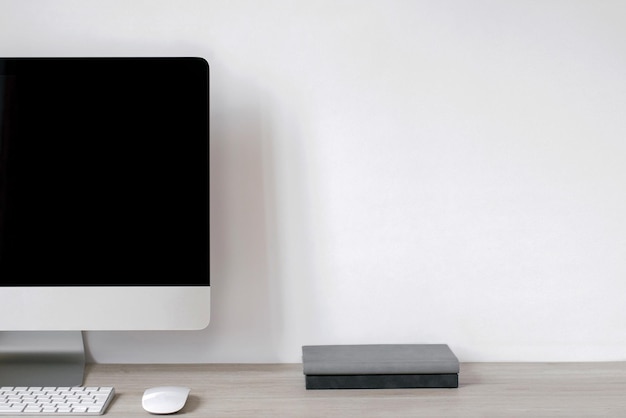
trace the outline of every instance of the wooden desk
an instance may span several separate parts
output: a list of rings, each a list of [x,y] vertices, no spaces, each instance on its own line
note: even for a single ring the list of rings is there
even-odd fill
[[[305,390],[301,364],[218,364],[194,365],[88,365],[85,385],[114,386],[117,395],[104,416],[121,417],[150,416],[141,408],[141,396],[146,387],[164,385],[182,385],[192,388],[189,400],[178,416],[255,418],[290,417],[334,417],[499,417],[626,417],[626,363],[461,363],[460,387],[456,389],[349,390]]]

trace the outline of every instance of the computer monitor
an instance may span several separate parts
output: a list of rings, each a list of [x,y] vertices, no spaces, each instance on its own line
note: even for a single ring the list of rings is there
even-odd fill
[[[210,313],[209,244],[209,67],[205,59],[193,57],[91,58],[0,58],[0,386],[75,386],[82,381],[82,364],[67,366],[84,360],[81,331],[93,330],[197,330],[208,326]],[[72,368],[64,378],[64,368]]]

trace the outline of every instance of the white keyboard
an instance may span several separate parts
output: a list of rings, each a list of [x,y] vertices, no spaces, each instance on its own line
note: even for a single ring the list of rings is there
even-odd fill
[[[114,389],[110,387],[0,387],[0,416],[57,415],[75,416],[86,415],[102,415],[114,395]]]

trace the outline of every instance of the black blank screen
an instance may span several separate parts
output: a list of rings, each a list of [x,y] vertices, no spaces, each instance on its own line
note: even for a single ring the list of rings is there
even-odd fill
[[[208,266],[208,67],[204,60],[191,58],[102,58],[66,59],[0,59],[0,286],[207,285],[209,281]]]

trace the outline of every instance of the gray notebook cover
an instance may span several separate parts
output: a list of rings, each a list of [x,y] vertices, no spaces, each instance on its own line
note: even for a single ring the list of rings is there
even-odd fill
[[[451,374],[459,372],[459,363],[457,358],[446,344],[374,344],[372,345],[311,345],[302,347],[303,355],[303,369],[305,375],[350,375],[373,374]]]

